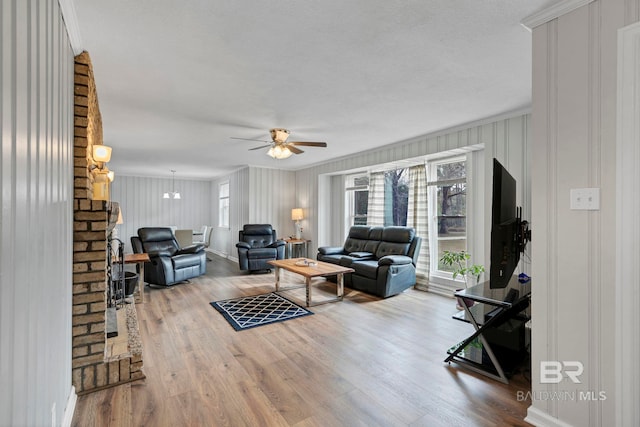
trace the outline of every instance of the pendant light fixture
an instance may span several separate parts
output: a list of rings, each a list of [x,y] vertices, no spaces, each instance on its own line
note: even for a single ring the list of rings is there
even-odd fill
[[[172,191],[170,192],[166,192],[163,194],[163,198],[166,199],[181,199],[181,195],[180,192],[175,191],[175,170],[171,170],[172,174],[173,174],[172,181]]]

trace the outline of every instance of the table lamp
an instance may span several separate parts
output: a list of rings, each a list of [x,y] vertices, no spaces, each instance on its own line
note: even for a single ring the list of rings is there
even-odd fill
[[[301,239],[301,235],[302,229],[299,221],[303,219],[303,210],[300,208],[294,208],[291,212],[291,217],[295,222],[295,231],[296,229],[295,238],[297,239]]]

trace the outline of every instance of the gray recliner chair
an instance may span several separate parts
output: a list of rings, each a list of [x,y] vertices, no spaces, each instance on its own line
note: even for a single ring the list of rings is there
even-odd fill
[[[145,263],[145,281],[150,284],[168,286],[197,277],[206,273],[206,256],[204,245],[198,244],[180,248],[171,229],[164,227],[148,227],[138,229],[138,237],[132,236],[131,241],[134,252],[147,252],[150,258],[150,262]]]
[[[273,267],[267,261],[283,259],[285,251],[285,242],[281,240],[277,240],[277,234],[270,224],[246,224],[239,232],[239,241],[236,245],[238,252],[239,268],[244,271],[247,270],[252,271],[269,270]]]

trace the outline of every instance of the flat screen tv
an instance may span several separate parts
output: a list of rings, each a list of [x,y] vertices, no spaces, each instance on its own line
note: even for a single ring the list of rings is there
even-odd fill
[[[490,280],[490,288],[505,288],[508,284],[520,259],[520,254],[526,244],[525,238],[528,234],[527,223],[521,220],[521,210],[516,205],[516,181],[498,160],[494,158],[493,165],[492,225],[491,231]]]

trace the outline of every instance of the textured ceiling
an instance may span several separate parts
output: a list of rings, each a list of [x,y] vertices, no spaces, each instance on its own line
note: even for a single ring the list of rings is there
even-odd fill
[[[114,147],[110,168],[118,174],[148,176],[170,176],[173,168],[177,177],[208,178],[223,175],[244,165],[296,169],[529,106],[531,99],[531,33],[520,25],[520,20],[556,2],[549,0],[274,0],[268,1],[210,0],[74,0],[81,44],[92,58],[103,121],[105,144]],[[234,137],[269,140],[269,128],[282,127],[291,130],[290,140],[327,141],[328,148],[303,148],[306,152],[281,161],[269,158],[264,150],[248,151],[262,143],[230,139]]]

